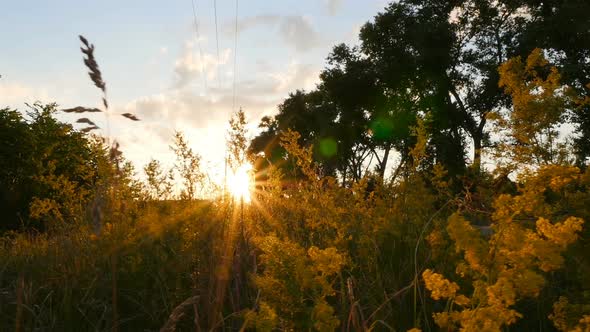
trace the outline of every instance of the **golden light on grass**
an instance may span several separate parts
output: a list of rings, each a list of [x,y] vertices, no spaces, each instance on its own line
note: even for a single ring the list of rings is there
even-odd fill
[[[237,170],[228,178],[228,188],[230,192],[234,199],[238,199],[248,203],[251,201],[251,190],[253,186],[253,180],[251,175],[252,165],[248,163],[246,163],[237,168]]]

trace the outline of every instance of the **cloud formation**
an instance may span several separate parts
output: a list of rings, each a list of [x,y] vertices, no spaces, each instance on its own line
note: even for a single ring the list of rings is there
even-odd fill
[[[343,3],[343,0],[324,0],[325,5],[326,4],[328,11],[330,15],[335,15],[340,9]]]
[[[208,95],[201,95],[188,88],[180,88],[136,99],[124,105],[120,111],[136,114],[142,119],[149,122],[155,122],[165,125],[189,125],[195,128],[206,128],[212,125],[224,124],[232,110],[233,102],[233,88],[229,86],[209,90]],[[292,63],[283,71],[271,71],[260,73],[252,79],[237,82],[236,107],[242,107],[253,121],[257,121],[260,116],[274,110],[278,102],[290,92],[299,89],[311,89],[317,81],[319,73],[319,67],[307,64]]]
[[[314,48],[319,45],[321,41],[321,37],[318,31],[316,31],[310,19],[307,17],[299,15],[275,15],[269,14],[247,17],[238,22],[238,30],[242,32],[260,26],[269,26],[274,27],[284,43],[292,47],[299,52],[304,52]],[[226,31],[234,31],[227,26]]]
[[[15,82],[6,81],[6,78],[2,77],[0,80],[0,108],[8,107],[17,108],[21,108],[26,102],[31,104],[37,101],[45,102],[49,102],[49,95],[47,91],[43,89],[37,89]]]
[[[313,88],[317,82],[320,72],[319,68],[314,65],[291,63],[285,72],[275,73],[270,73],[269,75],[276,83],[274,91],[278,93],[285,94],[293,91],[297,89],[304,89],[308,90]]]
[[[183,88],[204,74],[207,80],[211,80],[217,77],[218,73],[218,67],[227,63],[230,57],[231,51],[230,49],[226,49],[221,52],[219,58],[215,55],[207,53],[200,54],[198,50],[196,50],[193,42],[186,42],[182,53],[175,63],[174,70],[176,77],[176,88]]]

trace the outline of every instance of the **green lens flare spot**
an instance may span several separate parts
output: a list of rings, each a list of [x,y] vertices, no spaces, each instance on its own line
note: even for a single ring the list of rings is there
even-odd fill
[[[332,138],[325,138],[320,140],[319,145],[319,149],[322,156],[328,158],[333,156],[336,155],[337,151],[337,142]]]
[[[370,127],[373,137],[378,140],[386,140],[392,137],[394,128],[393,123],[390,119],[382,118],[378,118],[371,122]]]

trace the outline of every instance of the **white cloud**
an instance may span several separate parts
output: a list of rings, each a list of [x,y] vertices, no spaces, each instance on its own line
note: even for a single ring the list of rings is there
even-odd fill
[[[231,86],[214,90],[210,89],[209,94],[205,96],[199,94],[189,88],[180,88],[157,94],[141,97],[115,109],[116,113],[128,112],[137,115],[142,121],[139,125],[148,132],[147,136],[152,140],[165,141],[169,143],[174,128],[191,128],[198,131],[208,130],[213,127],[223,131],[232,109],[233,103],[233,90]],[[278,103],[290,92],[296,89],[312,89],[318,80],[319,68],[308,64],[291,63],[284,71],[271,71],[260,73],[251,80],[237,82],[236,107],[242,107],[250,121],[256,124],[261,117],[274,112]]]
[[[297,51],[306,51],[318,45],[320,40],[319,35],[314,29],[310,21],[307,17],[299,16],[287,16],[281,21],[280,30],[282,36],[286,41],[294,46]]]
[[[238,27],[240,32],[257,27],[262,25],[276,27],[276,31],[284,42],[299,52],[304,52],[320,45],[321,37],[318,31],[316,31],[309,17],[298,15],[262,15],[247,17],[238,22]],[[233,26],[227,25],[225,29],[226,33],[233,33]]]
[[[49,95],[46,90],[33,88],[16,82],[5,82],[6,78],[2,77],[0,80],[0,108],[8,107],[17,108],[21,108],[26,102],[31,104],[37,101],[44,102],[49,102]]]
[[[121,112],[127,112],[135,114],[145,122],[150,125],[154,124],[153,129],[159,126],[163,128],[175,128],[181,126],[188,126],[198,130],[218,126],[223,126],[227,120],[232,110],[233,97],[228,89],[224,89],[222,96],[202,96],[190,90],[182,89],[154,95],[146,96],[130,102],[121,108]],[[261,97],[251,97],[244,94],[237,97],[237,105],[243,107],[252,117],[273,107],[273,104]],[[156,133],[156,137],[163,139],[168,135],[165,131]]]
[[[259,25],[274,25],[278,24],[282,20],[283,16],[270,14],[260,15],[247,17],[240,19],[238,23],[238,27],[239,31],[247,30],[255,27]],[[233,33],[234,32],[233,28],[233,24],[231,24],[226,26],[225,31]]]
[[[328,11],[331,15],[335,15],[339,10],[341,7],[343,3],[343,0],[324,0],[325,5],[326,4]]]
[[[357,24],[354,25],[350,33],[350,36],[347,38],[350,44],[356,45],[357,44],[360,42],[360,39],[359,39],[362,28],[364,25],[364,21],[363,23]]]
[[[227,63],[230,57],[231,51],[230,49],[226,49],[221,52],[219,58],[215,54],[203,53],[201,58],[201,55],[199,51],[195,49],[193,42],[187,42],[180,57],[176,60],[174,69],[177,81],[176,86],[181,88],[186,86],[196,79],[202,77],[203,73],[206,75],[207,80],[211,80],[217,77],[218,73],[218,67]]]
[[[285,72],[271,73],[270,75],[276,82],[274,91],[280,93],[287,93],[297,89],[302,89],[309,90],[313,88],[318,81],[320,70],[315,66],[307,64],[303,64],[291,63]]]
[[[195,43],[187,42],[173,67],[174,83],[168,90],[138,98],[124,104],[115,105],[113,109],[114,114],[128,112],[136,115],[143,121],[131,123],[133,130],[129,129],[130,124],[120,117],[111,125],[113,135],[120,143],[125,154],[140,169],[153,157],[167,164],[172,164],[174,157],[167,147],[171,144],[174,131],[179,130],[184,132],[194,150],[203,156],[203,162],[212,164],[210,172],[220,174],[219,169],[223,165],[225,134],[228,120],[233,108],[233,87],[230,79],[223,79],[220,87],[214,80],[220,71],[223,75],[231,75],[226,69],[230,68],[231,49],[224,50],[220,60],[214,54],[206,54],[201,58]],[[297,89],[312,89],[317,82],[320,70],[319,66],[294,62],[282,64],[260,61],[254,73],[236,83],[236,100],[235,107],[242,107],[249,122],[249,128],[256,128],[261,117],[275,113],[277,105],[286,97],[288,93]],[[199,91],[192,83],[199,84],[202,69],[209,79],[208,89]],[[298,34],[295,22],[293,26],[285,27],[285,34]],[[260,24],[245,21],[241,24]],[[267,17],[268,22],[273,21],[273,17]],[[281,17],[277,26],[283,25]]]
[[[201,96],[186,89],[143,97],[133,101],[122,107],[117,112],[129,112],[137,115],[143,121],[131,124],[138,129],[133,131],[126,129],[116,134],[126,156],[130,159],[139,167],[143,166],[152,157],[162,161],[169,166],[173,163],[174,157],[168,148],[172,141],[174,130],[182,131],[186,136],[191,147],[202,156],[204,164],[209,164],[207,171],[215,180],[219,180],[221,174],[218,169],[223,165],[226,126],[232,107],[232,95],[227,93],[219,97],[209,96]],[[249,121],[257,123],[259,118],[258,114],[271,112],[277,102],[249,97],[239,97],[238,104],[243,107]]]

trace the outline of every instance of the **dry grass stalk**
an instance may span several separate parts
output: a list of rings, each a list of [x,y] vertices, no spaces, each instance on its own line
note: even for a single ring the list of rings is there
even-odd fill
[[[172,332],[176,331],[176,325],[185,314],[185,313],[189,308],[198,303],[199,296],[194,296],[187,299],[180,304],[174,309],[170,315],[168,320],[160,330],[160,332]]]
[[[17,299],[16,303],[17,307],[16,309],[15,326],[15,332],[19,332],[23,331],[22,325],[23,315],[23,310],[24,306],[23,302],[24,292],[24,274],[21,272],[19,275],[17,283]]]
[[[112,299],[113,317],[113,321],[112,332],[118,332],[118,327],[119,323],[118,316],[118,297],[117,274],[117,256],[115,252],[111,258],[112,280]]]
[[[362,310],[359,305],[358,300],[355,299],[354,292],[354,288],[353,281],[350,277],[347,280],[347,291],[349,299],[350,307],[349,315],[347,325],[347,331],[350,331],[352,326],[352,330],[357,331],[367,331],[367,327],[365,326],[365,322],[363,317]]]

